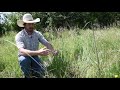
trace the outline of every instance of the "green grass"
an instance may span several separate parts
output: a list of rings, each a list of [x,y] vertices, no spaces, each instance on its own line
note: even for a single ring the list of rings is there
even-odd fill
[[[84,30],[65,30],[61,32],[57,32],[57,34],[56,36],[54,32],[48,33],[49,32],[44,33],[44,36],[53,44],[54,48],[59,50],[59,55],[54,57],[51,56],[47,57],[41,57],[43,61],[48,63],[49,59],[52,58],[52,63],[47,67],[48,75],[47,77],[50,78],[114,78],[117,74],[119,78],[120,76],[120,30],[117,28],[109,28],[111,29],[99,30],[94,31],[94,35],[93,32],[93,30],[88,30],[90,29]],[[15,43],[14,38],[14,36],[17,34],[14,32],[12,32],[8,35],[0,38],[0,78],[22,78],[23,76],[18,63],[17,50],[17,48],[11,44],[3,40],[8,40],[14,43]],[[41,44],[40,47],[43,47]]]

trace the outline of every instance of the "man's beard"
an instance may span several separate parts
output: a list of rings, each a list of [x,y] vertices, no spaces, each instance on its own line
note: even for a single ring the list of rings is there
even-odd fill
[[[28,30],[29,32],[33,32],[34,30],[34,28],[29,28]]]
[[[35,28],[25,28],[28,33],[29,34],[33,33],[34,29]]]

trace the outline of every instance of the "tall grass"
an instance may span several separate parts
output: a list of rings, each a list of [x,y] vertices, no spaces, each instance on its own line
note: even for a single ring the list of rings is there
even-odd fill
[[[88,30],[73,29],[75,30],[67,30],[65,29],[61,32],[57,32],[57,36],[54,32],[49,32],[44,33],[44,36],[53,44],[54,48],[58,49],[60,53],[59,54],[58,56],[41,57],[43,61],[49,63],[49,66],[47,66],[47,70],[48,72],[47,77],[50,78],[112,78],[116,75],[118,75],[119,78],[120,76],[120,61],[119,63],[120,57],[120,49],[119,51],[120,45],[120,30],[117,28],[112,28],[108,29],[98,30],[95,31],[87,29]],[[14,36],[17,34],[14,32],[10,32],[12,33],[8,35],[1,38],[0,39],[0,77],[3,78],[14,78],[12,77],[18,78],[22,78],[23,76],[18,63],[17,51],[18,51],[16,47],[9,43],[4,41],[3,39],[9,40],[10,41],[14,43]],[[43,47],[40,43],[40,48]],[[50,64],[50,60],[52,60],[52,61]]]

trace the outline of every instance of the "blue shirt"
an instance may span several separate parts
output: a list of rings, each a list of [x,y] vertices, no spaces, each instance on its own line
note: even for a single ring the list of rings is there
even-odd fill
[[[39,49],[39,42],[43,44],[44,45],[46,45],[47,41],[48,42],[40,32],[36,30],[33,31],[32,35],[28,35],[28,34],[25,29],[21,30],[15,37],[15,41],[18,48],[18,49],[21,48],[22,48],[30,50],[35,51]],[[18,52],[18,56],[19,55],[22,53]]]

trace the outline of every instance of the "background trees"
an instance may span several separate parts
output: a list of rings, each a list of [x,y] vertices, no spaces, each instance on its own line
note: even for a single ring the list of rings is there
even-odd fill
[[[4,22],[5,23],[0,23],[0,35],[4,34],[4,33],[12,30],[13,31],[19,31],[21,30],[17,25],[16,21],[21,18],[22,18],[22,15],[26,13],[31,13],[35,19],[36,18],[39,17],[41,20],[41,22],[36,24],[36,28],[39,30],[44,31],[45,28],[48,28],[48,30],[54,30],[55,28],[59,28],[61,27],[69,29],[73,27],[82,28],[91,28],[89,29],[97,28],[101,28],[113,26],[113,25],[118,26],[119,23],[118,23],[120,19],[120,13],[118,12],[13,12],[10,14],[3,14],[4,17]],[[2,21],[3,17],[0,17],[0,21],[1,19]]]

